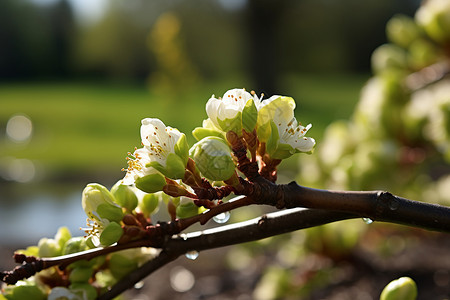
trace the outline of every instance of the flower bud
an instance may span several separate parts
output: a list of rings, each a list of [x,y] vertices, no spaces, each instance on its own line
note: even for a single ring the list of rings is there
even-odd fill
[[[59,245],[56,240],[52,239],[44,238],[40,239],[40,240],[38,244],[39,252],[39,257],[52,257],[59,256],[61,253],[61,249]]]
[[[92,276],[94,271],[92,268],[86,267],[77,267],[73,269],[72,269],[69,276],[69,280],[71,283],[75,283],[77,282],[79,283],[88,282],[89,280]]]
[[[85,212],[89,218],[98,222],[103,223],[105,219],[109,221],[120,221],[123,215],[122,210],[115,202],[114,196],[103,186],[99,184],[88,184],[86,188],[84,189],[82,199],[82,206]]]
[[[122,235],[123,234],[123,230],[121,226],[117,223],[115,222],[111,222],[104,228],[100,235],[99,240],[101,245],[104,246],[108,246],[118,241]]]
[[[138,204],[138,199],[136,195],[132,189],[128,186],[123,184],[122,185],[120,180],[112,187],[111,192],[115,199],[118,204],[129,212],[133,211],[137,206]]]
[[[384,44],[375,49],[372,55],[371,59],[371,63],[373,70],[376,74],[380,74],[384,72],[392,70],[396,71],[400,71],[406,68],[407,64],[407,58],[405,50],[395,45],[391,44]]]
[[[216,137],[208,137],[199,141],[191,148],[190,153],[198,168],[203,175],[210,180],[221,181],[229,179],[235,173],[235,165],[231,156],[231,150],[224,140]]]
[[[411,278],[407,277],[402,277],[390,282],[383,290],[380,296],[380,300],[415,300],[417,296],[417,287],[415,283]]]
[[[6,299],[11,300],[19,300],[30,299],[43,300],[47,299],[47,298],[43,292],[38,286],[34,285],[30,282],[23,282],[21,281],[14,286],[8,287],[5,291],[4,296],[5,294]]]
[[[80,252],[88,249],[86,245],[85,239],[82,237],[73,237],[67,241],[64,248],[63,247],[62,254],[65,255]]]
[[[138,267],[138,262],[132,257],[130,257],[123,253],[119,252],[120,253],[113,253],[110,258],[109,264],[109,268],[113,276],[117,279],[119,279],[126,275]]]
[[[136,179],[135,184],[137,188],[147,193],[153,193],[161,191],[166,184],[166,182],[164,176],[158,173],[154,173],[154,174],[147,175],[143,177]]]
[[[66,242],[71,238],[71,234],[68,228],[66,227],[60,227],[57,232],[55,236],[55,239],[61,249],[63,249]]]
[[[405,15],[396,15],[390,19],[386,25],[386,33],[389,40],[394,43],[406,49],[416,40],[420,37],[420,31],[417,25],[414,20],[410,17]]]
[[[418,10],[415,16],[415,18],[429,36],[435,41],[439,43],[445,43],[450,41],[450,2],[446,0],[430,0],[425,2]]]

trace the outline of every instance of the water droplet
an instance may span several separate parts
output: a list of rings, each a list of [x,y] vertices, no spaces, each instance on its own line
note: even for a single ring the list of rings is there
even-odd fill
[[[187,234],[183,233],[182,233],[178,235],[181,239],[186,240],[187,240]]]
[[[144,281],[140,281],[138,282],[134,285],[135,290],[136,289],[140,289],[144,287]]]
[[[230,218],[230,214],[229,212],[226,212],[219,214],[213,217],[213,220],[217,223],[222,224],[227,222]]]
[[[191,251],[190,251],[185,254],[186,258],[191,259],[189,260],[194,260],[198,258],[199,254],[197,251],[193,250]]]
[[[364,223],[368,224],[372,224],[374,221],[372,219],[368,218],[363,218],[361,219],[365,222]]]

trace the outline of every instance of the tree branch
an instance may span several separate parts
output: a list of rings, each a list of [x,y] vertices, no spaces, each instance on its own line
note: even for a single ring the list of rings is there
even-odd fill
[[[283,195],[284,207],[288,208],[297,207],[303,207],[344,212],[355,214],[372,219],[374,221],[381,221],[438,231],[450,232],[450,207],[410,200],[396,196],[388,192],[382,191],[357,192],[355,191],[332,191],[309,188],[301,186],[292,181],[291,183],[282,187],[284,191]]]
[[[186,234],[183,238],[176,236],[168,240],[162,252],[156,257],[130,273],[119,282],[110,290],[98,298],[98,300],[107,300],[112,299],[133,286],[158,269],[182,255],[190,251],[201,251],[248,242],[302,229],[321,225],[338,221],[360,217],[359,216],[346,213],[321,210],[306,209],[302,208],[293,209],[267,214],[257,218],[243,222],[238,223]]]

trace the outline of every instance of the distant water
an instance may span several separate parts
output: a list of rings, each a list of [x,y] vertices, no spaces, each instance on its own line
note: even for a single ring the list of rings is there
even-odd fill
[[[12,204],[0,200],[0,245],[4,246],[29,245],[35,245],[43,237],[53,237],[59,227],[64,226],[68,227],[73,236],[80,236],[85,233],[78,228],[85,226],[86,216],[81,206],[81,191],[77,191],[69,194],[62,198],[60,194],[57,199],[55,195],[37,195],[30,199]]]

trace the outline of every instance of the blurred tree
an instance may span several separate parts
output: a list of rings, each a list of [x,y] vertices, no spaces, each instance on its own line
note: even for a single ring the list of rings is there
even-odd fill
[[[66,0],[62,0],[46,6],[34,5],[26,1],[5,0],[1,2],[0,17],[0,79],[9,79],[30,78],[54,76],[60,76],[64,73],[67,74],[69,70],[67,64],[69,58],[70,47],[69,42],[74,29],[74,23],[72,10]]]

